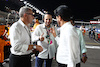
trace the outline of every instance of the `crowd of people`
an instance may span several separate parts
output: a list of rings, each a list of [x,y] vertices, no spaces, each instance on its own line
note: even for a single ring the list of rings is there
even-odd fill
[[[94,29],[97,27],[93,26],[93,28],[89,27],[88,31],[87,29],[88,33],[90,39],[91,38],[95,39],[96,36],[95,35],[96,30]],[[80,30],[82,31],[83,35],[84,36],[86,32],[85,26],[81,25],[83,26],[80,26]]]
[[[58,67],[80,67],[81,65],[80,66],[81,60],[84,64],[86,62],[87,58],[86,52],[87,52],[85,45],[85,42],[83,36],[82,31],[74,27],[74,22],[71,17],[73,16],[72,13],[71,9],[67,6],[66,5],[62,5],[60,6],[54,10],[54,15],[56,16],[57,22],[60,28],[58,34],[57,27],[53,25],[52,24],[52,14],[48,12],[47,14],[46,12],[43,18],[43,24],[40,24],[37,18],[33,16],[35,15],[34,14],[31,8],[26,6],[21,7],[19,11],[19,17],[20,17],[18,21],[12,24],[9,31],[9,37],[11,44],[11,49],[10,47],[11,53],[9,57],[10,59],[9,63],[9,67],[31,67],[31,53],[34,53],[35,50],[39,51],[39,53],[36,57],[35,63],[35,67],[42,67],[44,62],[44,67],[51,67],[52,65],[52,60],[55,58],[58,64]],[[33,31],[31,34],[30,26],[31,22],[32,24],[33,18],[35,23],[33,28],[32,31]],[[33,44],[34,42],[38,42],[34,44]]]

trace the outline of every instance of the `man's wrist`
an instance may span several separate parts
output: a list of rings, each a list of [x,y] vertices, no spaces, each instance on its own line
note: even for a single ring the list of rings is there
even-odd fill
[[[87,57],[87,55],[85,54],[83,54],[83,57]]]

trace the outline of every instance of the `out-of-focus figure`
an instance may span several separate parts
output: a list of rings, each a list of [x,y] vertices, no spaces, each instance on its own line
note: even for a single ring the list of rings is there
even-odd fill
[[[82,32],[84,36],[86,32],[85,28],[86,27],[82,25],[80,28],[80,29]]]
[[[95,39],[95,26],[94,26],[91,32],[92,38]]]
[[[91,38],[91,28],[89,26],[89,31],[88,29],[89,34],[89,38]]]
[[[38,18],[36,18],[38,17],[34,18],[34,21],[35,23],[33,27],[32,31],[34,31],[36,27],[40,24]]]
[[[87,50],[85,46],[85,42],[83,36],[81,29],[80,31],[76,26],[75,28],[78,34],[79,38],[79,42],[81,50],[81,58],[80,58],[83,63],[85,63],[87,60],[87,55],[86,54]],[[74,19],[72,19],[71,22],[74,27],[75,24]]]

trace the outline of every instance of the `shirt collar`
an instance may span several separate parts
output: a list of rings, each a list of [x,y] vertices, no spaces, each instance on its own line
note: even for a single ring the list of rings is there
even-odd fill
[[[71,22],[67,22],[63,25],[62,26],[60,29],[62,29],[66,27],[67,25],[71,24]]]
[[[22,21],[20,18],[19,20],[18,20],[20,24],[24,27],[26,26]]]
[[[23,22],[20,18],[19,21],[19,23],[24,27],[28,29],[29,29]]]

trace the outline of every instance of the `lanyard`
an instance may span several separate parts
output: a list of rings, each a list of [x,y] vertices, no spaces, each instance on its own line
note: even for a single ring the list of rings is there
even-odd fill
[[[51,44],[52,44],[52,39],[51,41],[50,36],[49,32],[50,34],[50,29],[46,29],[47,33],[47,36],[46,37],[48,41],[48,45]]]
[[[30,30],[25,27],[27,26],[24,27],[28,34],[30,38],[30,45],[31,43],[31,35]]]

